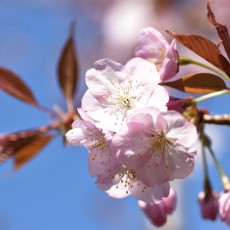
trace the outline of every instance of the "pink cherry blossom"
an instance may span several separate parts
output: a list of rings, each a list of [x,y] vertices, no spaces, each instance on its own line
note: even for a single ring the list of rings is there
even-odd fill
[[[141,33],[139,41],[135,51],[135,55],[144,59],[146,59],[154,63],[157,67],[159,71],[161,81],[166,81],[170,79],[175,76],[178,71],[178,56],[175,39],[171,42],[170,46],[163,36],[158,30],[149,27],[141,30]]]
[[[193,145],[196,143],[197,137],[197,132],[195,126],[184,119],[182,115],[175,111],[162,112],[154,108],[144,108],[137,111],[127,118],[127,124],[118,132],[113,136],[112,143],[118,162],[126,167],[135,169],[138,178],[145,184],[150,187],[171,180],[178,178],[182,179],[188,176],[192,171],[194,167],[194,159],[196,154],[196,150]]]
[[[82,108],[87,114],[91,118],[96,121],[100,121],[103,127],[107,129],[115,132],[119,130],[125,122],[127,116],[133,112],[133,110],[147,106],[154,106],[161,110],[166,111],[167,109],[166,104],[169,98],[167,91],[162,87],[158,85],[159,81],[159,74],[154,65],[147,61],[139,58],[132,59],[124,66],[109,59],[104,59],[100,60],[95,63],[95,68],[88,70],[86,74],[86,82],[88,89],[82,100]]]
[[[175,209],[176,203],[176,195],[175,191],[171,188],[170,187],[170,192],[168,196],[163,198],[161,202],[157,203],[146,203],[142,201],[139,201],[138,204],[139,206],[145,214],[148,217],[152,224],[159,227],[165,224],[167,220],[167,215],[172,213]]]
[[[72,126],[73,128],[67,132],[65,136],[68,142],[72,145],[79,146],[84,145],[89,151],[89,156],[88,160],[90,172],[92,176],[95,176],[104,172],[109,166],[110,160],[112,153],[112,151],[110,145],[113,133],[109,132],[103,133],[101,129],[97,128],[95,125],[88,121],[80,120],[76,120],[73,124]]]
[[[226,191],[228,192],[224,192],[220,195],[219,202],[219,212],[221,220],[225,222],[230,226],[230,191]]]
[[[137,177],[135,169],[129,169],[117,164],[117,166],[112,169],[112,166],[108,172],[98,176],[97,181],[98,187],[102,190],[107,191],[108,195],[114,198],[123,198],[128,196],[131,194],[137,199],[149,203],[153,202],[157,203],[161,201],[163,197],[167,197],[169,195],[169,191],[170,187],[168,182],[163,183],[160,185],[156,185],[152,187],[147,186]]]
[[[205,219],[215,220],[217,218],[219,210],[218,194],[214,191],[210,191],[209,193],[205,193],[203,190],[202,192],[200,192],[198,196],[198,200],[200,205],[202,217]]]

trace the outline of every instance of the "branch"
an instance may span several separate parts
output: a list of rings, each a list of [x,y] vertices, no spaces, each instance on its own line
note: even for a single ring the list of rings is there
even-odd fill
[[[205,114],[204,113],[203,118],[204,123],[209,124],[224,125],[230,125],[230,114],[217,115],[213,115]]]

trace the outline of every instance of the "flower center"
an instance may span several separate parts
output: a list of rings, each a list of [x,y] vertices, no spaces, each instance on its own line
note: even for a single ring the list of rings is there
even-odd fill
[[[119,125],[123,123],[128,111],[136,106],[136,102],[137,103],[139,98],[141,98],[144,93],[144,89],[141,82],[129,80],[129,76],[127,75],[125,80],[124,81],[120,83],[115,75],[114,78],[112,82],[112,84],[107,84],[107,86],[110,92],[110,96],[104,97],[105,101],[103,105],[105,108],[104,112],[112,114],[116,116],[117,118],[115,124],[119,124]]]
[[[154,63],[155,64],[158,71],[160,70],[162,63],[166,56],[166,54],[165,49],[161,48],[157,48],[159,49],[153,49],[152,53],[153,53],[155,57],[152,59]]]
[[[153,133],[152,136],[151,140],[152,150],[164,150],[165,146],[170,143],[168,139],[165,136],[165,131],[159,131],[161,132]]]
[[[133,82],[127,79],[128,80],[126,80],[120,84],[115,75],[114,80],[113,82],[112,80],[112,86],[114,87],[109,87],[109,89],[111,93],[109,97],[107,98],[106,99],[108,103],[115,107],[119,110],[129,109],[133,104],[136,98],[135,94],[134,96],[133,86]],[[126,77],[128,78],[128,76]]]
[[[104,160],[106,152],[108,148],[108,144],[106,142],[102,133],[101,132],[97,132],[95,133],[93,129],[88,129],[89,134],[90,132],[91,130],[91,136],[90,134],[88,135],[92,137],[91,138],[89,141],[88,148],[91,153],[94,150],[100,150],[93,153],[92,158],[93,162],[97,158],[99,157],[101,165],[102,164],[106,163],[105,162]]]
[[[167,138],[166,135],[166,131],[164,130],[158,131],[158,132],[150,130],[146,130],[146,133],[149,137],[149,144],[148,148],[146,145],[145,149],[148,150],[149,154],[156,159],[156,166],[158,166],[158,164],[159,160],[163,157],[165,159],[165,163],[166,167],[168,167],[169,159],[171,155],[172,143],[172,141]],[[151,165],[148,165],[148,167],[151,167]]]
[[[144,184],[140,182],[136,174],[136,173],[135,169],[124,169],[117,175],[120,179],[119,183],[116,186],[116,188],[124,188],[124,192],[127,194],[129,194],[131,190],[136,185],[141,192],[146,192],[144,191],[148,188]],[[136,182],[138,183],[133,183]]]

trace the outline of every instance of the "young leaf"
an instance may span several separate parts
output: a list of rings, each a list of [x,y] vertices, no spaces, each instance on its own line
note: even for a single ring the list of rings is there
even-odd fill
[[[189,93],[204,94],[213,92],[223,90],[228,88],[223,80],[217,76],[209,73],[198,73],[196,74],[189,75],[182,77],[182,78],[175,81],[167,82],[162,82],[161,85],[166,86],[168,86],[184,92]]]
[[[0,163],[6,162],[5,161],[9,158],[18,150],[24,146],[35,138],[37,134],[29,135],[27,133],[23,132],[23,136],[25,133],[25,137],[21,136],[21,133],[15,133],[4,135],[0,137]]]
[[[33,105],[37,106],[38,104],[32,92],[26,84],[14,73],[4,68],[0,68],[0,89],[1,89],[15,97],[23,101]]]
[[[198,35],[190,34],[178,34],[174,32],[168,31],[170,30],[165,29],[165,31],[178,41],[191,50],[218,68],[222,70],[229,76],[230,76],[230,65],[227,60],[221,53],[218,46],[208,39]]]
[[[21,167],[37,154],[41,149],[45,147],[53,137],[53,135],[49,134],[45,134],[40,136],[39,136],[32,140],[17,151],[14,154],[14,167],[15,169],[19,169]]]
[[[230,40],[228,31],[226,26],[225,26],[221,24],[216,21],[215,16],[211,9],[210,5],[210,1],[207,5],[208,13],[208,19],[211,24],[214,25],[217,31],[219,36],[222,41],[224,47],[229,59],[230,59]]]
[[[230,64],[226,58],[222,55],[219,55],[218,57],[221,65],[222,67],[222,69],[226,74],[230,79]]]
[[[64,47],[59,60],[58,67],[58,78],[59,84],[63,92],[63,93],[67,99],[67,101],[72,101],[75,91],[77,82],[78,72],[78,68],[77,57],[75,53],[74,36],[74,24],[71,25],[70,33],[69,37]]]
[[[37,138],[45,133],[47,133],[49,129],[49,126],[45,126],[37,129],[33,129],[24,131],[16,132],[8,134],[2,134],[0,137],[0,163],[2,163],[12,156],[18,151],[22,148],[23,148],[28,144],[33,141]]]

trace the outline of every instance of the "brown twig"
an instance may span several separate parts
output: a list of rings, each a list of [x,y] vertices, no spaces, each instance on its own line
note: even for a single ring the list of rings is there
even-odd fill
[[[230,125],[230,114],[217,115],[213,115],[205,114],[203,116],[203,122],[207,124],[225,125]]]

